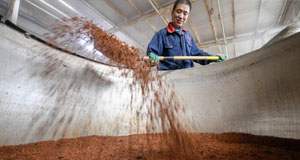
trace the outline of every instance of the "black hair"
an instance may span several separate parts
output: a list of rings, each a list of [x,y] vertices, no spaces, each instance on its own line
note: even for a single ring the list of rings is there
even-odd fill
[[[185,4],[189,6],[191,12],[192,6],[192,5],[190,1],[191,0],[176,0],[175,4],[174,4],[172,12],[175,11],[176,8],[178,4]]]

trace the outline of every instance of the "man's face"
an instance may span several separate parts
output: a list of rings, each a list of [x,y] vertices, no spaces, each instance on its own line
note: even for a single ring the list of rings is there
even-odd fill
[[[172,23],[174,27],[174,28],[179,29],[183,27],[186,22],[188,18],[190,9],[189,5],[183,4],[178,4],[176,8],[172,13]]]

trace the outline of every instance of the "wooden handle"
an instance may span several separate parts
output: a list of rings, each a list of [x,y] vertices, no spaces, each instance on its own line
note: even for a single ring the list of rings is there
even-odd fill
[[[167,60],[174,60],[172,61],[181,60],[218,60],[221,59],[217,56],[172,56],[168,57],[164,56],[158,56],[160,61]],[[150,57],[147,56],[143,57],[143,60],[149,60],[149,58]]]

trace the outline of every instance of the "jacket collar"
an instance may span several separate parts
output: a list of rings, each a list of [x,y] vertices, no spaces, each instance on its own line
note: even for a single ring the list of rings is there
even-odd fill
[[[173,27],[171,22],[169,22],[167,26],[167,30],[170,34],[171,33],[175,32],[175,28]],[[186,30],[183,26],[182,29],[183,31],[187,31]],[[185,33],[183,32],[180,34],[182,35]]]

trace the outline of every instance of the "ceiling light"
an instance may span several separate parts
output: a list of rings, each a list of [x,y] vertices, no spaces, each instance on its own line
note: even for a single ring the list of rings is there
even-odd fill
[[[73,11],[77,13],[81,16],[82,16],[82,14],[76,10],[71,6],[64,1],[63,0],[59,0],[59,2],[60,2],[68,8]]]
[[[35,7],[43,11],[49,15],[53,17],[61,22],[66,23],[64,22],[59,18],[47,11],[41,8],[35,4],[28,0],[24,0],[29,3]]]
[[[65,17],[70,18],[70,17],[56,8],[50,4],[44,1],[45,0],[40,0],[40,1],[52,9],[59,13]]]

